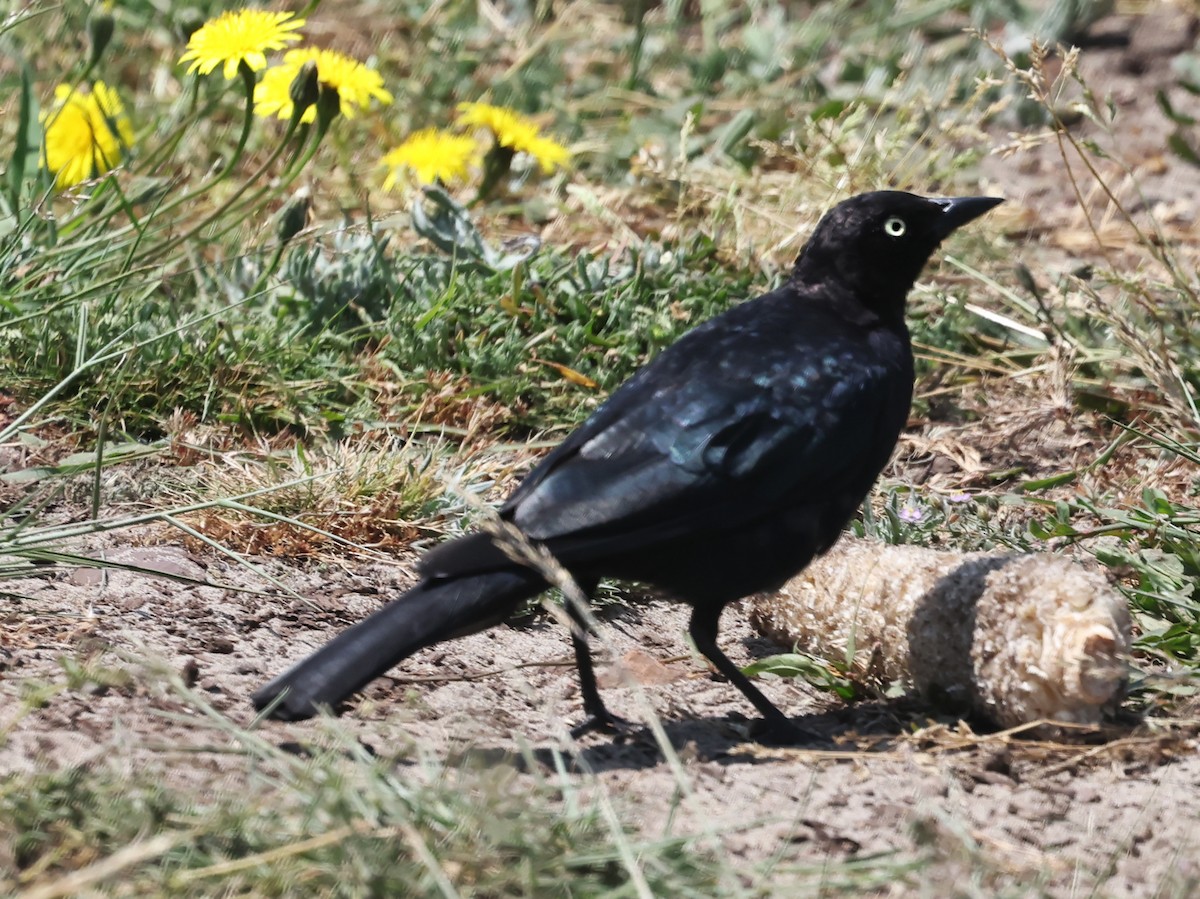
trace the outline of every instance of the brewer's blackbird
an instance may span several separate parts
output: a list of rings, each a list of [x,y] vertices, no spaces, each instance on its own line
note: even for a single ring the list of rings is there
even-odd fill
[[[887,462],[909,413],[914,377],[910,340],[904,318],[905,298],[932,252],[949,233],[1002,202],[990,197],[931,199],[902,192],[884,191],[855,195],[823,216],[783,286],[700,324],[633,376],[528,474],[504,504],[499,516],[545,547],[589,593],[603,576],[652,584],[692,606],[689,632],[696,646],[763,714],[766,739],[787,741],[802,735],[716,645],[719,617],[729,601],[778,586],[834,543]],[[517,563],[483,532],[441,544],[420,562],[421,580],[413,588],[338,636],[253,694],[254,706],[284,720],[302,719],[338,704],[420,648],[497,624],[548,584],[536,570]],[[597,688],[586,634],[577,610],[572,635],[586,719],[574,732],[623,724],[606,709]]]

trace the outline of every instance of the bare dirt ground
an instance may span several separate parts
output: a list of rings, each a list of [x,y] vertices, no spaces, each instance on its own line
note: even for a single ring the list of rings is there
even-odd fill
[[[417,745],[444,758],[473,757],[482,764],[517,764],[524,745],[542,760],[555,748],[577,753],[577,764],[596,773],[646,832],[712,833],[746,861],[822,862],[876,857],[927,862],[925,896],[965,894],[977,865],[1005,873],[1014,895],[1188,896],[1200,890],[1200,764],[1193,721],[1142,723],[1071,743],[1048,744],[1002,735],[980,736],[906,703],[846,706],[801,685],[768,680],[763,688],[803,725],[827,737],[827,745],[807,750],[764,749],[744,741],[750,707],[685,648],[686,610],[657,600],[604,615],[604,647],[603,690],[613,710],[645,721],[641,695],[658,714],[682,763],[682,784],[649,734],[622,741],[592,734],[573,744],[564,731],[582,716],[566,633],[543,617],[427,650],[372,686],[344,720],[363,742],[385,757]],[[222,714],[245,726],[254,718],[246,697],[262,682],[401,590],[411,578],[411,556],[388,563],[345,560],[316,567],[255,560],[303,600],[288,597],[226,560],[126,533],[121,539],[82,545],[80,551],[167,574],[265,590],[259,595],[117,570],[80,569],[9,583],[0,622],[0,777],[106,760],[132,769],[161,770],[168,782],[215,792],[239,790],[245,777],[194,706],[163,686],[163,671],[174,673]],[[1083,69],[1097,91],[1111,92],[1123,116],[1117,151],[1137,171],[1146,199],[1173,229],[1192,229],[1200,202],[1200,173],[1164,151],[1168,127],[1152,101],[1155,89],[1171,85],[1170,56],[1198,33],[1196,16],[1167,5],[1157,17],[1112,17],[1092,30],[1105,38],[1085,52]],[[1047,256],[1065,265],[1087,248],[1074,242],[1083,222],[1055,150],[1048,146],[1009,158],[990,158],[983,171],[1028,222],[1028,245],[1019,251],[1036,273]],[[129,679],[103,686],[62,687],[32,711],[20,700],[31,683],[65,683],[63,661],[102,653],[105,667],[120,666]],[[722,643],[739,664],[779,650],[752,633],[740,608],[727,611]],[[260,731],[271,742],[307,741],[319,725],[270,723]],[[1028,464],[1018,435],[1002,448]],[[913,890],[898,884],[879,892],[908,895]],[[667,822],[673,796],[681,806]]]

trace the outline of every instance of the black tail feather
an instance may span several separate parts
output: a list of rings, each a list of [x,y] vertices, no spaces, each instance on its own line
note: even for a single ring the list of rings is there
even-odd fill
[[[538,594],[547,584],[530,570],[512,569],[450,579],[428,579],[342,633],[253,694],[254,707],[261,711],[283,694],[270,716],[282,720],[301,720],[315,715],[320,707],[333,708],[419,649],[449,638],[479,631],[503,621],[522,599]]]

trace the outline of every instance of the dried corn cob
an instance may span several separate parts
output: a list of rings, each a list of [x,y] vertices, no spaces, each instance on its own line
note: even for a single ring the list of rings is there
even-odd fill
[[[912,683],[926,696],[947,697],[1007,728],[1042,719],[1084,723],[1098,722],[1103,708],[1119,699],[1124,683],[1131,627],[1127,603],[1100,572],[1048,554],[1010,556],[940,552],[923,548],[844,541],[777,592],[754,597],[750,617],[765,635],[826,659],[845,659],[852,642],[860,657],[870,656],[884,678]]]

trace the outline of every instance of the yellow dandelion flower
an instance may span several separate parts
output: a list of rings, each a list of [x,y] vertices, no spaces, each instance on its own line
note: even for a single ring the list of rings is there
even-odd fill
[[[482,103],[465,102],[458,105],[458,122],[465,126],[474,126],[484,128],[492,132],[499,144],[516,149],[516,144],[524,142],[539,132],[537,125],[527,118],[510,109]]]
[[[290,96],[290,86],[304,64],[310,61],[316,64],[319,82],[338,92],[341,114],[347,118],[353,118],[358,108],[367,109],[374,98],[384,105],[393,103],[393,96],[384,88],[382,78],[378,73],[354,59],[333,51],[314,48],[288,50],[282,63],[267,70],[255,89],[255,112],[262,117],[276,116],[284,120],[290,120],[293,113],[293,103]],[[301,121],[312,122],[316,116],[316,107],[310,107],[303,115]]]
[[[382,157],[381,164],[391,169],[384,183],[384,189],[391,190],[406,173],[411,174],[418,183],[430,184],[440,180],[445,183],[465,180],[469,169],[478,156],[478,146],[473,138],[449,133],[430,128],[415,133],[397,147]]]
[[[551,138],[539,135],[532,138],[522,149],[532,157],[539,165],[544,173],[549,173],[557,168],[566,166],[570,160],[571,154],[569,149]]]
[[[284,49],[289,44],[301,39],[300,35],[292,33],[304,26],[306,20],[295,18],[293,13],[248,9],[223,13],[207,22],[192,34],[180,63],[191,61],[188,71],[207,75],[220,65],[225,78],[230,81],[236,77],[240,63],[244,62],[251,71],[266,69],[265,51]]]
[[[494,136],[497,144],[530,155],[546,173],[558,167],[565,166],[570,158],[570,151],[563,145],[541,134],[536,123],[510,109],[482,103],[465,102],[458,105],[458,122],[465,126],[474,126],[489,130]]]
[[[124,149],[133,143],[133,131],[122,104],[115,91],[98,80],[90,92],[81,92],[66,84],[56,87],[54,105],[40,114],[44,132],[44,149],[41,164],[56,176],[56,185],[60,188],[69,187],[112,169],[120,162]]]

